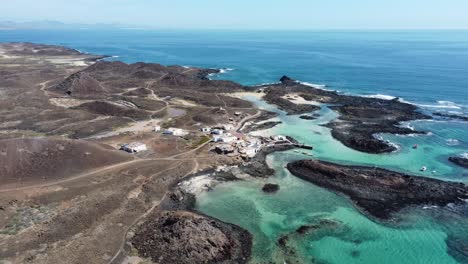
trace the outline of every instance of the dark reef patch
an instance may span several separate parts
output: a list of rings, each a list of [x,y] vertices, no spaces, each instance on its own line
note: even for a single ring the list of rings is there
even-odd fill
[[[345,166],[322,161],[308,160],[302,160],[289,163],[287,167],[291,173],[298,177],[325,188],[345,194],[353,200],[357,206],[369,214],[380,219],[389,219],[393,213],[409,206],[426,205],[433,205],[444,206],[448,204],[459,204],[464,203],[464,199],[468,199],[468,188],[465,184],[461,183],[446,182],[439,180],[407,175],[401,173],[373,167],[353,166]]]

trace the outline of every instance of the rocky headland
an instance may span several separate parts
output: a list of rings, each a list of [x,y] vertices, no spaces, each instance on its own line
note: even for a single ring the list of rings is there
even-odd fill
[[[399,211],[405,207],[423,205],[431,205],[444,206],[450,203],[456,204],[465,202],[463,200],[468,198],[468,187],[462,183],[456,183],[408,175],[388,170],[373,167],[351,166],[340,165],[322,161],[310,160],[300,160],[288,164],[287,167],[290,172],[296,176],[324,188],[344,194],[354,201],[357,207],[372,216],[383,220],[391,218],[392,214]]]

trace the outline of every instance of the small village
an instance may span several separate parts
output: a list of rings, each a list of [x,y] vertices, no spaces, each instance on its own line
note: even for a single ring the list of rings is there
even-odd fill
[[[311,149],[310,147],[299,145],[282,135],[268,136],[270,137],[255,135],[248,133],[245,134],[240,132],[237,125],[243,126],[243,123],[237,124],[234,118],[229,118],[229,122],[225,124],[221,124],[210,127],[201,127],[196,131],[185,130],[181,128],[171,127],[163,129],[162,127],[158,125],[154,126],[153,131],[155,133],[159,133],[165,136],[184,137],[190,134],[196,134],[210,138],[206,143],[211,145],[210,151],[221,155],[225,155],[229,157],[239,157],[245,160],[249,160],[252,158],[264,148],[276,145],[293,145],[297,147]],[[139,142],[132,142],[121,146],[121,150],[131,153],[136,153],[148,150],[147,146],[143,143]],[[234,112],[234,116],[246,121],[248,115],[241,112]]]

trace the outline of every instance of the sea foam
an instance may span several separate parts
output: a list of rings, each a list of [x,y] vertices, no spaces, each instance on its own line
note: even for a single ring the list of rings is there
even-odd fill
[[[397,97],[392,96],[388,95],[380,94],[374,94],[372,95],[365,95],[362,97],[373,98],[387,100],[393,100],[397,98]]]

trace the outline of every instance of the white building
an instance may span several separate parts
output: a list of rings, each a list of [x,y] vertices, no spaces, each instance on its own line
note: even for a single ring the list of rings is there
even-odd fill
[[[222,142],[226,143],[230,143],[234,142],[238,140],[237,137],[230,135],[226,135],[222,137],[221,138]]]
[[[260,148],[254,147],[249,147],[244,149],[245,150],[245,154],[249,157],[251,158],[255,156],[260,150]]]
[[[225,135],[214,136],[212,141],[215,142],[227,143],[231,143],[237,141],[238,139],[238,138],[232,135],[228,134],[223,134]]]
[[[184,136],[188,134],[189,133],[184,130],[179,128],[169,128],[167,129],[162,133],[166,135],[180,136]]]
[[[287,140],[286,136],[280,135],[275,135],[277,136],[272,136],[271,138],[276,141],[285,141]]]
[[[217,129],[213,129],[212,131],[211,129],[211,134],[218,135],[222,135],[223,134],[223,130]]]
[[[211,132],[211,128],[207,127],[204,127],[200,129],[201,132],[210,133]]]
[[[157,125],[156,125],[153,130],[155,131],[153,132],[160,132],[161,130],[161,126]]]
[[[120,149],[130,153],[135,153],[145,151],[147,150],[147,146],[145,144],[138,142],[133,142],[131,143],[122,145]]]

